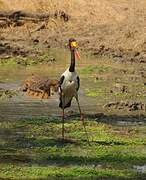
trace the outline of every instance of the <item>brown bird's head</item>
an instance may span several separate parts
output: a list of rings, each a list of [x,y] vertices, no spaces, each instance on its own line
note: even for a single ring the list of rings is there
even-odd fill
[[[69,39],[69,44],[68,45],[71,51],[74,51],[77,58],[80,59],[80,55],[78,51],[78,45],[76,39],[72,38]]]

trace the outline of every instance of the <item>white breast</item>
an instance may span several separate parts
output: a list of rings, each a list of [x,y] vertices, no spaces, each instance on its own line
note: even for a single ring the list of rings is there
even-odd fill
[[[65,96],[64,103],[65,105],[76,95],[77,91],[77,85],[78,87],[77,80],[77,73],[75,72],[70,72],[68,68],[67,70],[61,75],[65,77],[61,86],[61,88]]]
[[[75,72],[70,72],[68,68],[67,70],[61,75],[65,77],[63,82],[61,86],[62,89],[66,89],[68,87],[69,89],[69,86],[72,90],[73,88],[73,87],[77,85],[77,73]]]

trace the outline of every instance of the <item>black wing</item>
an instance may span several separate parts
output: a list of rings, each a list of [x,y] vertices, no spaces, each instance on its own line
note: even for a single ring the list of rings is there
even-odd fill
[[[62,108],[63,108],[62,97],[62,90],[61,86],[65,78],[64,74],[63,77],[62,75],[59,81],[59,99],[60,103],[59,101],[59,107]]]
[[[77,92],[79,90],[80,86],[80,79],[78,75],[77,78],[77,82],[78,86],[77,87]]]
[[[61,86],[64,80],[65,76],[64,75],[62,76],[61,77],[59,81],[59,86],[61,89]]]

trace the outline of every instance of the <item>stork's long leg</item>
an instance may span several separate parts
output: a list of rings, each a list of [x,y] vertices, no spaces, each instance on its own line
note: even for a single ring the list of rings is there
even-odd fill
[[[77,94],[75,97],[77,102],[80,115],[80,119],[82,120],[84,126],[85,122],[84,124],[84,118],[81,110],[79,101],[78,96]]]
[[[64,140],[64,107],[62,110],[62,140]]]
[[[64,140],[64,97],[62,95],[62,140]]]
[[[84,118],[81,110],[79,101],[78,96],[77,94],[75,97],[77,102],[80,114],[80,118],[82,121],[85,132],[86,136],[87,136],[87,140],[90,146],[89,138],[85,124]]]

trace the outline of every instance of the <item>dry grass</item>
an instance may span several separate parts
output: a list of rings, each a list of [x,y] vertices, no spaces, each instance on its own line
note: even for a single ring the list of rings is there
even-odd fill
[[[66,24],[60,21],[52,22],[53,21],[48,22],[47,28],[49,33],[47,33],[48,38],[58,38],[60,42],[65,41],[71,36],[76,38],[83,44],[89,42],[86,47],[89,49],[95,47],[95,45],[99,46],[103,44],[107,47],[118,48],[116,47],[121,47],[125,49],[142,49],[146,46],[144,44],[146,37],[146,1],[144,0],[101,0],[89,0],[91,1],[83,0],[21,0],[12,0],[14,1],[6,0],[0,0],[0,10],[23,10],[31,12],[38,12],[42,13],[46,12],[53,13],[57,10],[62,10],[71,16],[71,20]],[[41,31],[41,37],[43,36]],[[30,25],[32,28],[34,26]]]
[[[88,1],[84,0],[60,0],[62,1],[54,0],[12,0],[14,1],[6,0],[1,0],[0,3],[0,7],[1,9],[12,10],[16,10],[21,9],[19,10],[36,11],[42,12],[59,10],[64,10],[68,12],[74,16],[72,17],[82,17],[87,18],[87,16],[89,17],[91,21],[96,21],[102,23],[115,21],[118,22],[125,20],[128,16],[133,16],[137,15],[135,14],[138,8],[139,12],[139,13],[143,11],[144,13],[144,7],[146,7],[146,3],[145,0],[137,1],[139,0],[121,0],[117,2],[116,0],[92,0]]]
[[[17,0],[10,1],[8,0],[1,0],[1,2],[4,6],[3,5],[1,9],[5,6],[5,9],[8,10],[21,10],[32,11],[30,12],[35,11],[33,12],[40,11],[38,12],[51,11],[58,10],[59,8],[64,9],[66,9],[67,11],[69,4],[70,6],[70,2],[66,0],[63,1],[63,4],[62,1],[54,0],[53,1],[51,0],[22,0],[21,1]]]
[[[57,10],[63,10],[77,20],[81,21],[82,19],[82,23],[86,23],[87,22],[90,24],[96,24],[94,23],[103,24],[107,24],[120,23],[128,20],[130,26],[133,22],[140,21],[140,23],[144,23],[144,19],[146,18],[146,1],[144,0],[139,1],[137,0],[118,0],[120,1],[112,0],[92,0],[88,1],[84,0],[60,0],[62,1],[56,0],[12,0],[14,1],[6,0],[0,0],[0,9],[3,10],[22,10],[34,12],[54,12]]]

